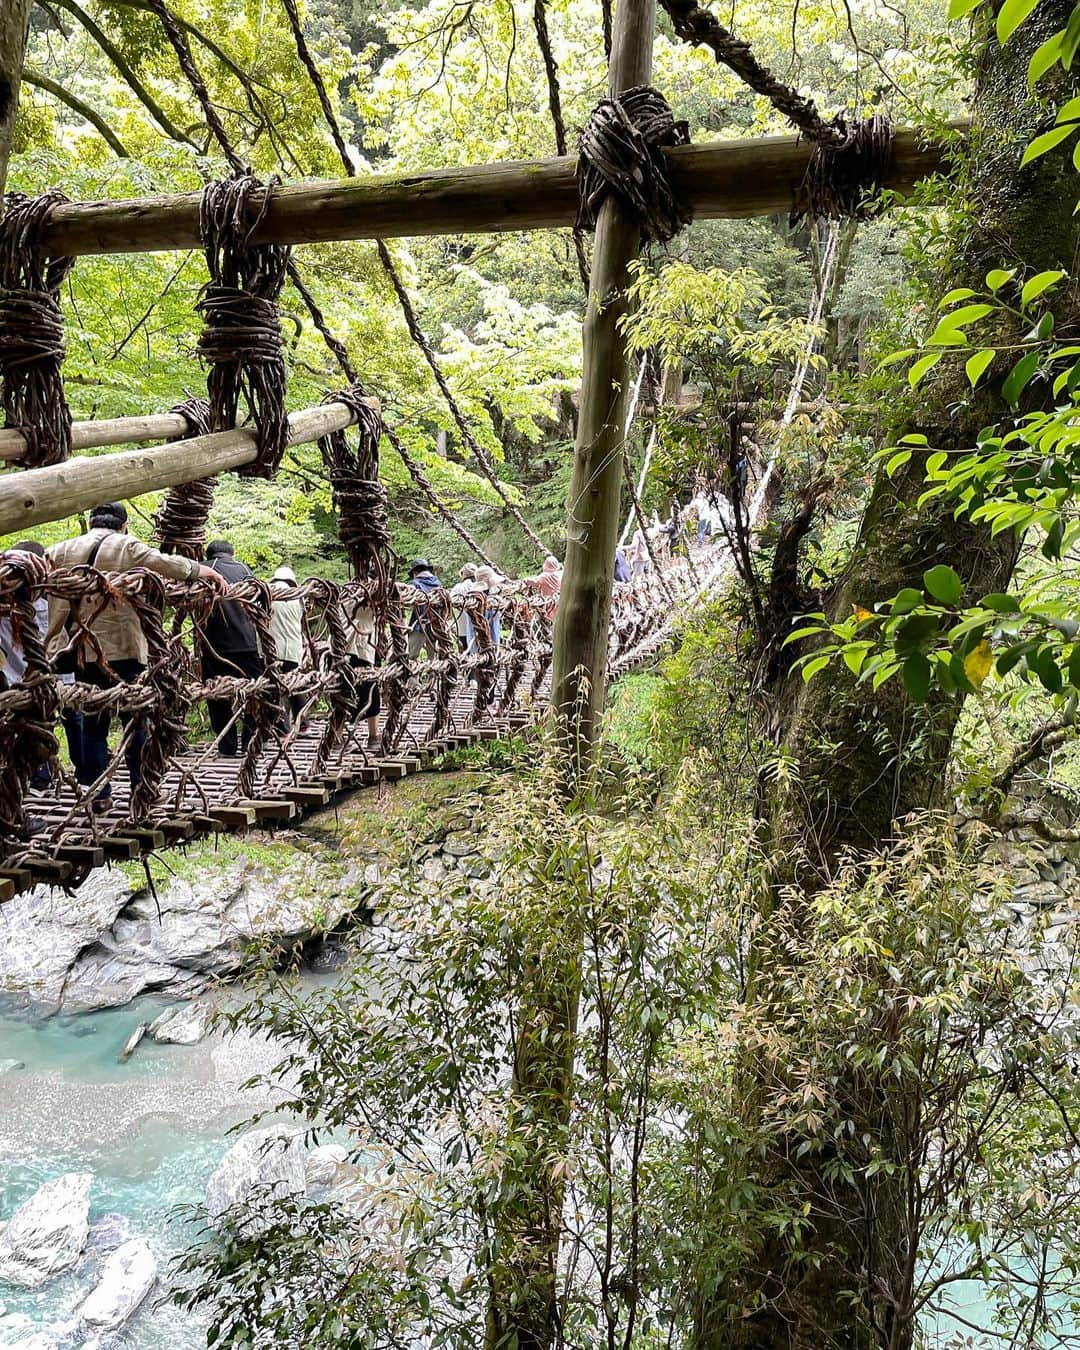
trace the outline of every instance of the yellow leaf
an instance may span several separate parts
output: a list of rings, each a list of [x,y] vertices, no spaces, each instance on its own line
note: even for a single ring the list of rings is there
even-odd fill
[[[853,607],[854,615],[859,622],[861,622],[874,617],[872,612],[862,606],[854,605]]]
[[[992,664],[992,653],[989,641],[983,640],[964,659],[964,673],[971,684],[977,687],[983,683],[990,671]]]

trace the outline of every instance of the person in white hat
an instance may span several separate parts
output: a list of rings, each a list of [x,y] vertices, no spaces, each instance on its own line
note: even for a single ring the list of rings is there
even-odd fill
[[[295,592],[297,580],[294,570],[283,564],[274,573],[270,583],[272,598],[270,625],[278,660],[284,674],[294,671],[301,665],[304,653],[304,602]],[[290,699],[292,720],[300,720],[305,701],[303,695],[295,695]],[[287,711],[281,730],[289,730],[290,719]],[[300,721],[300,732],[306,730],[306,721]]]

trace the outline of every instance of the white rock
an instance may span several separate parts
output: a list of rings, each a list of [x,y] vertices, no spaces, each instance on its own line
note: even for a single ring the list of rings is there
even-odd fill
[[[339,1144],[328,1144],[314,1148],[308,1152],[305,1163],[305,1171],[308,1188],[331,1187],[336,1183],[341,1167],[347,1163],[348,1155],[347,1150]]]
[[[0,1346],[5,1350],[59,1350],[60,1342],[47,1332],[36,1331],[28,1324],[25,1328],[20,1329],[0,1327]]]
[[[438,883],[444,880],[447,874],[447,867],[438,856],[426,859],[421,868],[421,874],[424,880],[433,883]]]
[[[129,1060],[149,1029],[149,1024],[144,1022],[139,1024],[129,1037],[117,1056],[118,1062],[122,1064]]]
[[[192,1045],[202,1040],[206,1036],[208,1014],[205,1007],[195,1004],[191,1004],[168,1009],[152,1022],[149,1027],[149,1033],[157,1043],[166,1044]]]
[[[259,1232],[273,1220],[270,1205],[273,1199],[289,1196],[298,1197],[306,1194],[305,1153],[300,1136],[278,1126],[248,1132],[225,1154],[207,1185],[207,1209],[210,1224],[216,1227],[231,1210],[247,1232]],[[268,1210],[264,1217],[257,1212],[264,1208]]]
[[[80,1307],[79,1318],[86,1327],[98,1330],[111,1331],[118,1329],[128,1321],[152,1289],[157,1277],[157,1262],[145,1240],[137,1238],[125,1243],[110,1254],[103,1265],[98,1283]]]
[[[378,885],[381,879],[381,870],[379,862],[375,861],[366,865],[363,872],[363,878],[366,885],[373,886]]]
[[[89,1196],[93,1179],[90,1173],[66,1173],[43,1186],[17,1209],[0,1237],[0,1279],[22,1287],[35,1288],[76,1263],[86,1243],[89,1231]]]

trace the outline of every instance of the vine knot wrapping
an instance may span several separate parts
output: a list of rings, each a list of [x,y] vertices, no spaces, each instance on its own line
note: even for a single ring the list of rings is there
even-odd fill
[[[71,256],[49,257],[43,245],[43,234],[54,206],[68,200],[58,189],[53,189],[35,198],[9,193],[5,214],[0,221],[0,370],[6,426],[20,429],[26,440],[23,466],[35,467],[67,460],[71,445],[71,415],[65,398],[61,369],[65,354],[63,317],[58,300],[59,289],[75,262]]]
[[[266,212],[271,194],[251,172],[237,171],[232,177],[207,185],[201,198],[200,227],[210,279],[197,305],[205,324],[197,349],[209,366],[208,389],[214,431],[233,427],[242,396],[254,421],[258,439],[258,458],[239,472],[248,476],[273,477],[287,444],[286,383],[278,302],[285,280],[291,252],[287,246],[272,244],[251,245],[250,236]]]
[[[894,132],[889,119],[879,114],[850,125],[840,118],[833,123],[843,135],[839,143],[819,142],[814,147],[802,185],[801,200],[790,216],[793,225],[805,216],[812,222],[819,219],[840,218],[866,219],[876,208],[875,199],[886,177],[893,151]]]
[[[595,108],[581,136],[578,175],[580,202],[577,225],[584,228],[594,228],[601,205],[611,191],[615,193],[639,221],[644,238],[653,242],[667,242],[691,219],[688,209],[677,200],[670,181],[664,148],[689,143],[688,123],[676,121],[667,100],[652,86],[637,86],[615,98],[602,100]]]
[[[355,449],[350,444],[347,430],[338,431],[320,439],[319,448],[330,479],[334,503],[339,519],[339,534],[358,580],[378,580],[380,595],[384,592],[390,569],[391,537],[388,525],[388,494],[379,479],[379,444],[384,430],[379,401],[366,395],[360,385],[353,385],[343,391],[329,395],[323,402],[342,402],[351,409],[356,420],[357,437]]]
[[[171,487],[154,519],[161,551],[193,559],[201,559],[205,549],[208,517],[214,501],[214,478],[201,478]],[[190,398],[170,409],[174,413],[184,418],[187,426],[180,439],[208,434],[211,430],[211,408],[205,399]]]

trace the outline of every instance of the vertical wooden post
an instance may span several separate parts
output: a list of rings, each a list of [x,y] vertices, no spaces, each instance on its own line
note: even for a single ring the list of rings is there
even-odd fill
[[[523,1155],[525,1160],[509,1167],[495,1213],[486,1350],[548,1350],[560,1343],[559,1264],[565,1185],[564,1160],[572,1114],[585,921],[579,905],[566,900],[578,896],[574,868],[587,866],[570,837],[564,840],[566,856],[542,883],[550,906],[550,925],[537,932],[524,956],[518,1002],[511,1099],[507,1119],[507,1159]],[[640,226],[616,200],[608,198],[599,215],[585,323],[582,392],[568,519],[568,549],[556,628],[553,706],[566,742],[568,810],[575,813],[581,779],[597,737],[603,701],[615,549],[619,528],[629,370],[624,337],[616,326],[625,309],[630,263],[640,251]],[[656,0],[618,0],[608,86],[614,95],[651,80]],[[555,827],[550,841],[536,841],[542,851],[560,835]]]
[[[625,340],[617,325],[626,310],[629,266],[640,250],[640,228],[634,218],[613,195],[603,203],[597,223],[589,294],[583,332],[583,370],[574,466],[568,506],[566,559],[554,639],[552,706],[561,720],[575,765],[588,758],[596,739],[603,705],[615,551],[619,529],[629,371]],[[613,96],[651,80],[656,8],[655,0],[621,0],[616,8],[608,87]]]
[[[1,209],[13,139],[25,53],[31,0],[3,0],[0,4],[0,205]]]

